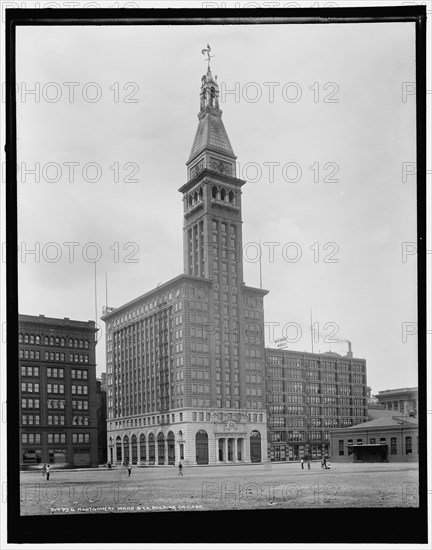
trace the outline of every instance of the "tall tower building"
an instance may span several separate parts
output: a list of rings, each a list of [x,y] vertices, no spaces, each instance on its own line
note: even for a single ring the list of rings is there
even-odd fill
[[[236,177],[236,158],[222,120],[218,84],[209,67],[201,82],[199,121],[187,165],[187,181],[179,190],[183,195],[184,223],[184,273],[119,308],[110,308],[102,318],[107,324],[108,460],[119,463],[131,461],[136,464],[172,464],[180,460],[188,464],[205,464],[267,461],[267,430],[263,299],[267,291],[246,286],[243,280],[241,190],[246,182]]]

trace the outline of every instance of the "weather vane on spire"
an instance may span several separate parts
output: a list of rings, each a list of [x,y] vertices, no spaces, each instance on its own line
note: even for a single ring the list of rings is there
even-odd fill
[[[203,49],[202,50],[202,54],[205,56],[207,53],[207,58],[205,59],[208,63],[208,67],[210,67],[210,61],[213,56],[214,58],[214,55],[210,55],[211,48],[210,45],[207,44],[207,48]]]

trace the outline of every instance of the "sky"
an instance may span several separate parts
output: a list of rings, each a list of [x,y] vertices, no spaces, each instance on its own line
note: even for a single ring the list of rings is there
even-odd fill
[[[95,320],[95,257],[97,289],[97,317],[106,303],[106,276],[108,281],[108,306],[117,307],[183,272],[182,198],[178,190],[186,181],[186,165],[198,122],[200,82],[207,66],[201,51],[210,43],[212,72],[218,76],[223,121],[238,161],[237,176],[248,181],[242,189],[244,272],[246,285],[261,285],[257,243],[261,242],[262,286],[270,291],[265,300],[266,344],[275,348],[274,340],[287,335],[289,349],[311,351],[311,309],[315,332],[314,351],[347,353],[346,339],[351,340],[354,356],[366,358],[371,392],[417,385],[417,337],[403,332],[415,331],[417,284],[416,257],[410,244],[416,241],[416,176],[403,174],[403,165],[409,171],[416,156],[415,97],[410,91],[415,79],[414,23],[364,23],[329,25],[262,25],[151,27],[18,27],[17,32],[17,67],[19,298],[19,313],[83,320]],[[101,339],[97,347],[98,375],[105,370],[104,323],[98,319]]]

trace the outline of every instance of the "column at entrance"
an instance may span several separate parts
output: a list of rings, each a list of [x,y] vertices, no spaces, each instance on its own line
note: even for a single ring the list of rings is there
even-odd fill
[[[227,438],[223,438],[223,462],[228,462],[228,440]]]
[[[236,463],[238,462],[238,439],[236,438],[234,438],[233,443],[234,441],[233,458],[233,462]]]

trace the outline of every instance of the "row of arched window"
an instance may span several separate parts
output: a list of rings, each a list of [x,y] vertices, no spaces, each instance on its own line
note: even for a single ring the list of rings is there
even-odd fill
[[[236,195],[233,190],[228,191],[228,190],[222,187],[219,187],[214,185],[213,187],[212,185],[212,198],[218,200],[225,202],[231,203],[232,204],[236,204]]]
[[[29,334],[31,335],[19,333],[19,343],[32,344],[40,345],[42,341],[41,336]],[[43,341],[44,345],[47,345],[65,347],[66,345],[66,338],[52,337],[44,336]],[[85,349],[89,349],[89,341],[81,339],[75,339],[69,338],[67,341],[69,347]]]
[[[203,190],[201,186],[199,189],[198,189],[186,196],[186,200],[187,208],[190,208],[199,202],[203,200]]]

